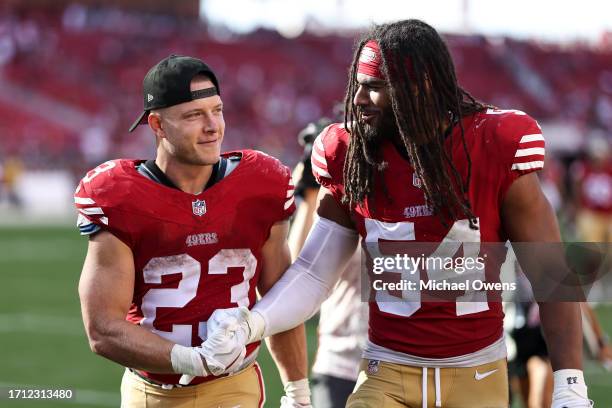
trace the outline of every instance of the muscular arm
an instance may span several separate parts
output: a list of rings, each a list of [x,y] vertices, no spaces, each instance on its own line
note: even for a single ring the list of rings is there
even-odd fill
[[[519,178],[509,187],[502,206],[502,218],[505,229],[511,241],[518,242],[560,242],[561,238],[558,225],[553,211],[542,191],[536,173],[530,173]],[[582,369],[582,333],[580,307],[577,302],[539,302],[541,319],[544,334],[546,339],[553,370],[557,370],[569,368]]]
[[[305,188],[303,195],[303,199],[296,212],[289,235],[289,246],[291,253],[291,259],[295,260],[299,253],[312,226],[315,210],[317,203],[318,188]]]
[[[318,194],[317,212],[320,217],[327,219],[347,228],[355,230],[355,226],[347,210],[340,206],[327,188],[321,187]]]
[[[282,382],[300,380],[308,376],[305,328],[303,324],[289,330],[272,336],[267,339],[267,344],[271,354],[278,368]],[[263,271],[258,286],[259,293],[263,296],[276,282],[289,266],[292,261],[286,239],[288,231],[288,222],[284,221],[273,226],[269,237],[262,250],[263,262]]]
[[[90,238],[89,245],[79,284],[79,293],[84,324],[92,351],[124,366],[159,373],[173,373],[170,355],[173,343],[141,327],[126,321],[125,317],[132,301],[134,286],[134,263],[131,249],[109,232],[101,231]]]

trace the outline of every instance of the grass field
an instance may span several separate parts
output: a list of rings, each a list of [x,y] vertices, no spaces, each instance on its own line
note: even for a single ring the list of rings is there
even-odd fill
[[[86,239],[80,237],[73,228],[0,228],[0,272],[2,279],[0,286],[0,387],[15,386],[69,388],[76,390],[76,398],[68,402],[0,400],[0,407],[119,407],[119,385],[123,368],[90,352],[81,323],[77,289],[77,284],[86,246]],[[586,370],[590,397],[595,400],[597,408],[612,408],[612,373],[608,373],[595,363],[587,363]],[[282,390],[278,376],[268,354],[264,351],[259,359],[264,371],[267,387],[267,407],[277,406]],[[612,306],[598,308],[600,318],[608,333],[612,333]],[[309,324],[309,346],[315,347],[314,324]]]

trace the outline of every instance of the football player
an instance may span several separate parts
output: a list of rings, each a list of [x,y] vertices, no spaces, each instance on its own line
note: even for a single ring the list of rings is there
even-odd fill
[[[315,312],[337,279],[339,272],[354,250],[358,233],[367,245],[387,241],[446,242],[470,243],[515,241],[534,242],[559,242],[560,236],[555,216],[542,192],[535,172],[543,167],[544,139],[536,121],[521,111],[495,109],[477,101],[458,85],[452,60],[443,39],[430,25],[415,19],[375,26],[357,43],[345,101],[345,122],[327,127],[315,141],[311,167],[322,186],[319,196],[318,216],[297,260],[252,311],[242,308],[215,311],[215,320],[225,316],[239,321],[238,330],[250,342],[291,327]],[[476,302],[370,301],[369,336],[356,389],[347,402],[347,407],[392,407],[499,408],[509,406],[501,303],[487,301]],[[591,407],[582,373],[580,312],[578,303],[540,303],[540,312],[554,373],[553,408]],[[499,264],[486,262],[487,279],[499,274]],[[427,279],[437,279],[437,270],[426,270]]]
[[[577,202],[576,226],[578,238],[586,242],[612,242],[612,151],[610,143],[605,137],[595,136],[588,139],[585,160],[572,166],[572,174],[574,179]]]
[[[218,335],[207,333],[207,321],[215,309],[237,306],[253,307],[257,291],[265,294],[291,262],[287,243],[288,219],[295,209],[290,171],[277,160],[261,152],[248,150],[220,153],[225,127],[219,84],[213,71],[198,58],[172,55],[157,63],[144,77],[144,111],[130,129],[146,123],[155,135],[157,154],[154,160],[111,160],[88,172],[78,186],[75,196],[80,232],[90,238],[79,286],[83,318],[91,350],[126,367],[121,386],[122,407],[162,406],[219,407],[262,407],[265,399],[263,380],[256,359],[260,342],[244,346],[226,332],[233,323],[225,322],[217,328]],[[309,406],[304,330],[302,326],[271,338],[271,350],[289,392],[283,399],[283,407]],[[228,370],[235,372],[231,377],[223,373]]]

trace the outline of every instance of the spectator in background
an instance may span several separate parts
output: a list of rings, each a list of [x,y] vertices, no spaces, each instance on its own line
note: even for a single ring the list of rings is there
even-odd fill
[[[16,185],[23,172],[23,165],[21,160],[17,157],[9,157],[4,163],[0,163],[0,179],[1,183],[0,188],[0,202],[6,200],[9,205],[19,209],[22,203],[16,191]]]
[[[360,251],[357,250],[336,284],[332,293],[321,306],[318,333],[318,349],[312,371],[312,380],[313,406],[317,408],[344,408],[348,397],[353,390],[358,376],[363,347],[367,339],[367,322],[368,316],[367,303],[361,302],[360,267]],[[317,122],[308,124],[298,135],[298,141],[304,148],[304,156],[294,171],[293,178],[296,182],[295,195],[301,199],[290,231],[289,242],[293,261],[295,261],[312,226],[319,186],[312,173],[311,158],[314,140],[319,133],[332,122],[324,117]]]
[[[515,295],[516,299],[510,306],[512,313],[506,313],[505,324],[510,329],[508,333],[515,347],[515,353],[509,354],[509,378],[511,391],[520,396],[521,401],[526,408],[550,408],[553,389],[553,373],[545,340],[542,331],[539,313],[539,307],[533,296],[531,285],[514,259],[515,264],[517,288]]]
[[[577,202],[576,226],[578,238],[586,242],[612,242],[612,162],[610,154],[610,143],[605,137],[592,137],[587,142],[587,157],[585,161],[574,166],[575,191]]]

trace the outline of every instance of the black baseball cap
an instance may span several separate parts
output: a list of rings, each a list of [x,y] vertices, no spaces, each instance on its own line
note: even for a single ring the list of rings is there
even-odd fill
[[[178,55],[170,55],[151,68],[144,78],[143,83],[143,89],[144,109],[142,113],[129,129],[131,133],[138,125],[147,123],[147,117],[151,110],[167,107],[201,98],[221,94],[217,78],[211,68],[199,59],[191,57]],[[207,76],[214,83],[214,88],[208,88],[194,92],[190,90],[191,79],[200,74]]]

